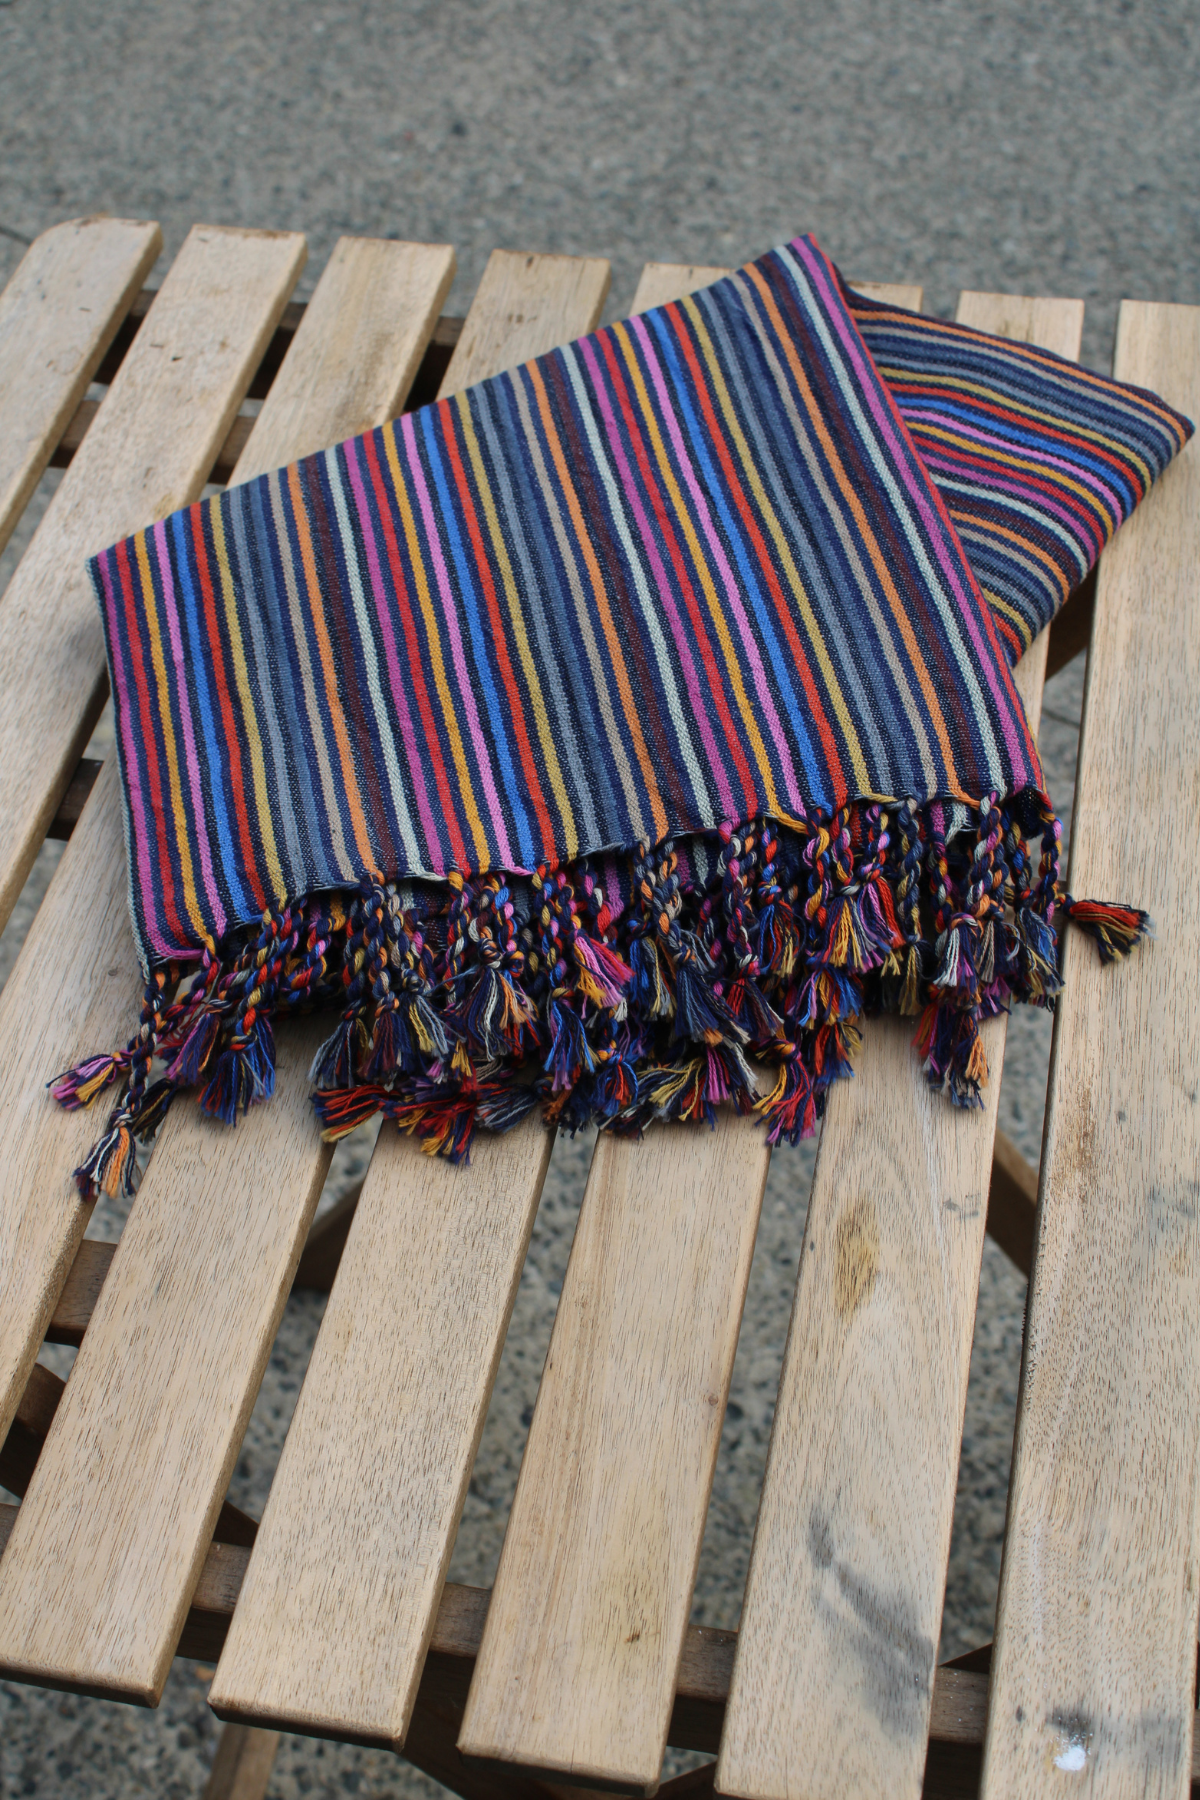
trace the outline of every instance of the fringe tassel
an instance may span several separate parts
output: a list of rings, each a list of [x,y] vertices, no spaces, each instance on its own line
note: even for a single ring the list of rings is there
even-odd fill
[[[106,1131],[76,1175],[85,1196],[133,1187],[137,1139],[153,1132],[180,1087],[199,1087],[202,1107],[228,1123],[274,1089],[274,1017],[291,1010],[339,1006],[338,1022],[313,1059],[314,1102],[324,1136],[337,1140],[380,1112],[432,1153],[463,1159],[476,1130],[506,1131],[540,1104],[547,1121],[572,1131],[590,1122],[634,1134],[657,1120],[713,1120],[723,1104],[762,1116],[772,1145],[814,1132],[832,1081],[851,1075],[863,1015],[885,1010],[917,1019],[915,1045],[929,1080],[959,1106],[978,1106],[988,1076],[980,1023],[1015,1001],[1051,1006],[1060,987],[1056,927],[1068,918],[1094,938],[1103,962],[1123,956],[1151,930],[1144,912],[1064,895],[1059,878],[1060,827],[1043,795],[986,796],[971,828],[950,833],[941,804],[859,802],[782,829],[762,818],[722,826],[705,848],[679,855],[670,840],[605,862],[607,895],[587,861],[521,876],[449,874],[443,898],[419,908],[392,883],[371,879],[359,891],[287,904],[203,954],[196,978],[180,988],[178,968],[153,973],[138,1033],[122,1051],[86,1059],[51,1083],[56,1099],[74,1109],[119,1086]],[[757,1097],[748,1056],[775,1067],[774,1086]],[[148,1079],[155,1058],[166,1066],[159,1081]]]

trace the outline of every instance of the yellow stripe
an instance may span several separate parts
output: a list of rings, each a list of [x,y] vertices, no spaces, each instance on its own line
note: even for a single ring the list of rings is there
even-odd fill
[[[502,580],[515,642],[526,680],[529,699],[545,760],[547,773],[559,809],[568,860],[579,855],[579,840],[567,789],[556,752],[553,733],[521,609],[519,593],[473,425],[469,403],[464,389],[455,396],[462,431],[475,477],[477,494],[483,508]]]
[[[382,432],[396,499],[401,515],[428,639],[430,661],[470,828],[475,844],[478,872],[486,872],[490,864],[486,835],[472,788],[469,767],[453,709],[453,699],[443,660],[438,621],[433,604],[405,478],[400,467],[396,444],[399,429]]]
[[[566,456],[556,428],[543,378],[537,363],[532,361],[524,370],[534,390],[546,438],[562,489],[562,495],[573,526],[577,547],[588,572],[596,607],[612,661],[614,676],[637,760],[643,776],[657,836],[656,840],[666,835],[668,821],[658,787],[658,773],[649,754],[601,569],[577,493],[571,479]]]
[[[885,552],[870,526],[858,487],[843,462],[812,391],[808,376],[767,282],[756,265],[747,266],[745,277],[754,285],[802,395],[815,432],[825,452],[834,479],[842,494],[844,505],[855,522],[906,649],[911,672],[915,674],[925,700],[928,717],[941,748],[945,770],[950,781],[960,785],[954,797],[967,798],[960,784],[954,748],[934,681],[906,608],[902,603]]]
[[[237,614],[236,596],[226,546],[221,508],[214,504],[209,509],[215,553],[220,576],[233,661],[245,732],[251,763],[256,807],[269,880],[275,891],[277,905],[282,906],[289,898],[274,838],[262,745],[256,722],[242,637]]]
[[[777,812],[780,802],[775,787],[769,759],[753,707],[745,689],[742,670],[707,561],[671,466],[639,365],[626,326],[619,322],[614,327],[614,334],[621,344],[627,368],[634,385],[662,477],[674,504],[676,520],[686,536],[694,572],[698,576],[720,644],[745,728],[749,736],[765,790],[768,811]]]
[[[1040,459],[1027,457],[989,445],[980,446],[975,439],[936,425],[921,422],[916,428],[916,435],[923,439],[936,441],[957,448],[976,456],[984,456],[993,464],[1019,471],[1029,471],[1053,483],[1058,489],[1080,496],[1086,502],[1089,516],[1099,515],[1107,522],[1110,537],[1117,524],[1107,503],[1087,485]],[[995,496],[995,504],[1003,506],[1007,496],[1001,493]],[[970,470],[962,475],[965,480],[977,479],[984,485],[983,477],[972,477]],[[1147,472],[1146,481],[1149,486],[1150,477]],[[1037,506],[1035,498],[1030,504]]]
[[[681,302],[691,321],[731,438],[737,450],[744,475],[773,540],[781,568],[788,581],[811,648],[822,673],[824,687],[847,742],[857,787],[865,792],[871,784],[860,740],[802,579],[791,554],[786,535],[763,486],[732,405],[719,364],[699,310],[690,297]]]
[[[911,369],[893,369],[880,365],[880,373],[889,385],[899,389],[927,386],[946,390],[951,394],[966,393],[991,402],[1009,412],[1058,432],[1064,431],[1064,421],[1050,412],[1014,398],[991,385],[935,374],[915,374]],[[1109,433],[1071,421],[1066,426],[1067,434],[1103,448],[1110,448],[1116,456],[1138,470],[1147,490],[1155,478],[1151,467],[1137,451]],[[910,429],[920,434],[934,435],[939,428],[918,418],[908,421]],[[988,445],[984,453],[999,456],[1008,454]],[[980,419],[980,430],[988,429],[987,419]],[[1053,443],[1047,443],[1047,454],[1053,454]]]
[[[147,623],[150,636],[152,660],[158,692],[158,709],[165,745],[176,842],[180,857],[185,905],[200,941],[209,941],[208,926],[200,910],[185,823],[186,814],[171,712],[171,684],[168,677],[147,545],[147,535],[144,531],[137,534],[135,544]]]

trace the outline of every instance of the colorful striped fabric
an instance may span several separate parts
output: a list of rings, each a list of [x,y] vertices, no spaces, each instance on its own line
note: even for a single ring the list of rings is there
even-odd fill
[[[1058,828],[1010,670],[1020,630],[1062,586],[1025,580],[1033,550],[1054,536],[1055,579],[1111,531],[1189,428],[1157,403],[1033,354],[859,301],[810,238],[800,238],[688,299],[615,325],[450,399],[176,514],[96,557],[92,569],[107,636],[125,797],[134,926],[149,985],[140,1033],[123,1052],[79,1065],[55,1091],[73,1105],[118,1079],[127,1089],[80,1184],[113,1186],[178,1086],[203,1082],[202,1104],[229,1119],[273,1085],[272,1015],[338,998],[343,1017],[314,1065],[322,1121],[336,1135],[377,1109],[455,1155],[477,1125],[508,1126],[540,1097],[550,1117],[638,1128],[651,1117],[707,1117],[722,1099],[753,1105],[747,1049],[778,1065],[766,1110],[775,1136],[811,1130],[829,1080],[846,1070],[857,1016],[876,1005],[918,1013],[929,1075],[970,1104],[984,1073],[977,1021],[1012,997],[1043,1000],[1054,992]],[[1102,911],[1089,920],[1110,950],[1137,933],[1136,916]],[[967,524],[966,553],[942,494]],[[1100,484],[1095,463],[1127,474]]]
[[[877,368],[896,400],[922,460],[946,501],[953,523],[1014,662],[1092,568],[1103,548],[1193,432],[1191,424],[1152,394],[1105,379],[1054,354],[871,301],[844,288],[842,292]]]

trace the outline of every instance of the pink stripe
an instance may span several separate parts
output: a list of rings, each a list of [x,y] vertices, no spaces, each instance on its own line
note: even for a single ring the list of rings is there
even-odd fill
[[[976,425],[967,426],[952,416],[922,410],[917,421],[909,429],[922,432],[927,421],[932,421],[958,437],[989,447],[1012,457],[1021,457],[1037,465],[1052,469],[1059,469],[1092,492],[1119,517],[1122,503],[1118,494],[1103,477],[1042,448],[1030,449]],[[954,455],[957,446],[944,446],[945,454]]]
[[[155,892],[146,805],[140,778],[136,734],[132,728],[136,703],[131,695],[125,673],[124,658],[114,654],[110,659],[117,690],[116,714],[124,746],[123,767],[133,846],[140,877],[140,895],[144,913],[149,911]],[[106,602],[109,642],[115,648],[121,645],[121,612],[113,589],[112,552],[105,552],[99,559]],[[144,917],[142,922],[158,955],[171,957],[174,947],[157,918]]]
[[[639,315],[628,322],[638,339],[658,397],[661,419],[666,426],[675,452],[677,465],[689,492],[712,558],[718,566],[732,613],[735,617],[759,701],[768,720],[772,738],[784,772],[785,783],[793,795],[801,791],[785,734],[777,712],[757,643],[732,570],[713,523],[709,507],[698,480],[667,390],[664,372],[655,352],[643,317]]]
[[[366,551],[376,612],[383,640],[391,690],[398,716],[417,804],[426,840],[426,854],[433,857],[435,867],[440,863],[439,838],[436,823],[425,780],[417,733],[413,725],[404,688],[386,585],[383,577],[365,483],[360,463],[360,443],[351,439],[343,446],[362,531],[362,540]]]
[[[481,729],[473,690],[471,685],[449,578],[438,535],[435,515],[416,445],[412,413],[403,415],[399,421],[406,448],[409,471],[418,495],[425,530],[427,551],[433,563],[447,628],[457,681],[476,755],[479,773],[486,796],[502,865],[510,870],[522,866],[514,857],[507,835],[502,806],[495,783],[488,750]]]
[[[579,343],[593,378],[594,388],[604,419],[608,441],[620,474],[622,487],[636,517],[642,535],[642,545],[651,564],[658,590],[658,597],[669,620],[693,714],[709,758],[709,772],[717,784],[721,806],[727,818],[735,816],[737,811],[727,773],[707,715],[689,636],[680,614],[630,467],[625,454],[609,397],[607,382],[591,342],[586,338]]]
[[[915,451],[881,394],[878,374],[830,281],[823,255],[801,239],[789,246],[804,264],[825,301],[826,311],[856,371],[877,426],[894,457],[905,488],[927,529],[929,545],[958,603],[961,622],[965,625],[999,714],[1000,728],[1015,771],[1023,771],[1028,780],[1041,780],[1030,767],[1017,728],[1017,696],[988,608],[974,583],[964,584],[965,556],[958,567],[950,552],[950,544],[957,542],[948,518],[932,500],[928,481],[922,485],[914,477]]]
[[[196,832],[195,836],[206,893],[214,919],[217,937],[224,936],[228,923],[222,904],[211,861],[207,834],[203,827],[205,816],[200,767],[191,720],[183,646],[164,521],[159,520],[153,527],[154,544],[162,588],[172,655],[176,672],[175,683]],[[171,704],[169,690],[162,698],[168,710]]]
[[[1082,509],[1077,513],[1053,503],[1040,494],[1035,496],[1030,488],[1017,481],[1002,478],[990,471],[986,476],[969,465],[947,456],[923,451],[922,459],[929,470],[937,469],[958,480],[1024,498],[1039,510],[1055,516],[1065,524],[1074,542],[1082,535],[1090,541],[1098,552],[1109,539],[1097,532],[1094,514],[1090,514]],[[956,499],[957,505],[970,501],[968,495],[962,503]]]

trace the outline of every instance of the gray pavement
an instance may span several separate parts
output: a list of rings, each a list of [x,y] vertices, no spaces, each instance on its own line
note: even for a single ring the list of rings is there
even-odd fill
[[[1195,104],[1200,28],[1192,5],[1081,1],[1069,7],[862,0],[822,7],[776,3],[504,4],[450,0],[419,6],[100,0],[0,0],[0,226],[29,238],[54,221],[94,209],[161,220],[170,256],[195,220],[304,230],[310,241],[306,293],[341,232],[454,242],[460,262],[451,308],[464,309],[493,246],[608,255],[614,264],[611,316],[627,306],[643,259],[730,263],[810,227],[854,278],[921,280],[930,306],[948,312],[962,287],[1081,295],[1088,301],[1085,359],[1105,368],[1121,295],[1200,301],[1200,119]],[[178,1661],[157,1714],[0,1683],[0,1795],[81,1797],[200,1794],[218,1729],[204,1705],[209,1669]],[[810,1150],[774,1157],[693,1613],[708,1624],[736,1625],[812,1168]],[[990,1242],[984,1258],[942,1646],[948,1656],[991,1635],[1020,1357],[1024,1283]],[[587,1168],[587,1141],[557,1144],[454,1557],[455,1579],[491,1581]],[[322,1312],[317,1296],[290,1301],[232,1485],[235,1501],[260,1510]],[[434,1787],[387,1754],[285,1738],[270,1790],[274,1797],[434,1793]],[[1039,1153],[1049,1040],[1048,1020],[1023,1011],[1012,1021],[1000,1120],[1031,1159]],[[1084,672],[1078,662],[1048,686],[1043,737],[1052,793],[1069,810]],[[0,946],[2,982],[58,858],[48,845]],[[50,475],[0,567],[2,588],[56,478]],[[352,1180],[367,1148],[340,1151],[324,1205]],[[17,265],[21,244],[0,229],[0,281]],[[121,1220],[110,1211],[93,1219],[92,1235],[115,1235]],[[44,1358],[66,1373],[72,1352],[47,1349]]]

